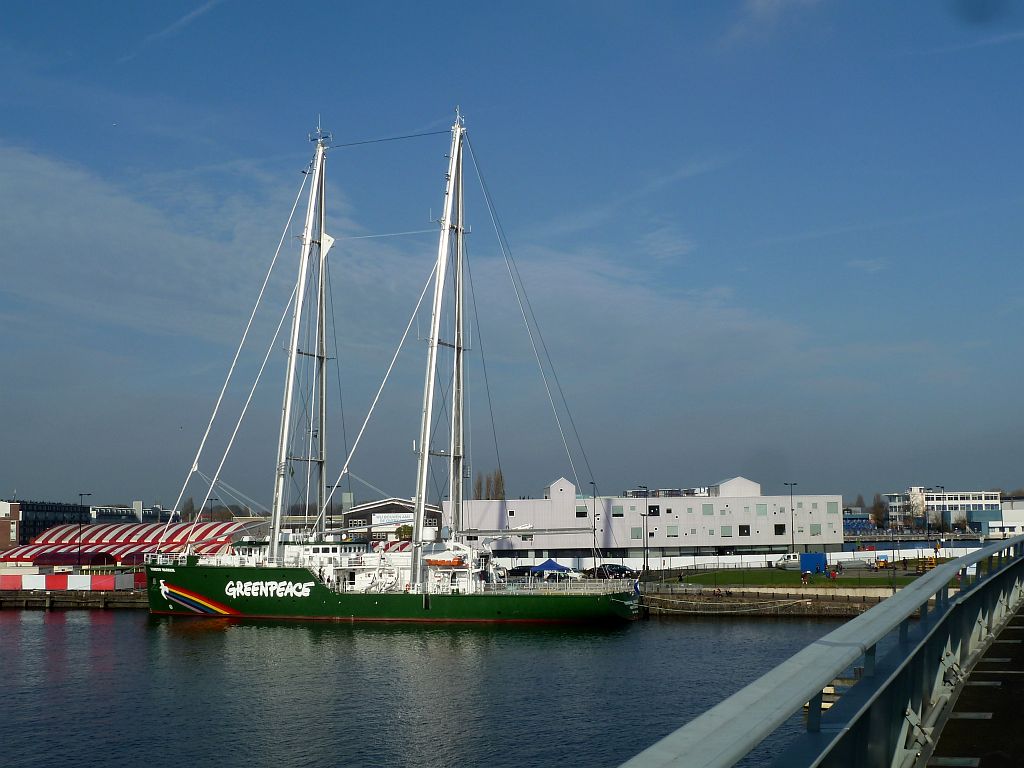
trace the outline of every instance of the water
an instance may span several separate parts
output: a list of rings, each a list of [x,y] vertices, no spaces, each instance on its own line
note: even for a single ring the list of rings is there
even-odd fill
[[[356,626],[325,624],[237,624],[219,620],[154,618],[132,611],[52,612],[0,612],[0,765],[46,766],[103,762],[152,766],[361,766],[522,768],[526,766],[615,766],[713,705],[836,626],[836,621],[692,619],[642,622],[616,629]]]

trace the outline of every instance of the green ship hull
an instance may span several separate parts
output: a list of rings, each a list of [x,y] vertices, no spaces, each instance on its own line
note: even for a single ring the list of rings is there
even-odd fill
[[[468,594],[374,593],[339,592],[324,585],[308,568],[190,564],[146,565],[149,609],[151,614],[259,619],[351,621],[355,622],[610,623],[637,619],[639,599],[629,587],[613,592],[511,589]]]

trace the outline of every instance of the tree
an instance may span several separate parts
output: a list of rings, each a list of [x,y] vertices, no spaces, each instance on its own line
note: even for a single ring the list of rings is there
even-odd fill
[[[865,502],[864,498],[862,494],[858,494],[855,501],[853,506],[861,510],[865,510]]]
[[[485,499],[493,499],[494,497],[493,490],[494,482],[493,474],[488,473],[485,478]]]
[[[483,497],[483,477],[479,470],[476,474],[474,484],[474,498],[477,500],[481,500]]]
[[[493,498],[501,500],[505,499],[505,488],[502,470],[500,468],[494,471],[494,489],[493,487],[494,494]]]
[[[888,508],[880,493],[874,495],[873,503],[870,510],[870,518],[873,524],[878,528],[884,528],[888,522],[889,514]]]
[[[401,525],[396,530],[396,536],[399,541],[412,541],[412,534],[413,530],[411,525]]]
[[[187,498],[184,504],[181,517],[183,521],[193,521],[195,514],[195,506],[193,498],[191,496]]]

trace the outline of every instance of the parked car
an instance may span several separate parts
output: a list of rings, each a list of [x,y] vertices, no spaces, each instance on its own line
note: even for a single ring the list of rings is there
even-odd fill
[[[621,564],[607,563],[587,570],[583,572],[585,576],[589,578],[606,579],[616,579],[620,578],[629,579],[633,579],[637,578],[639,573]]]
[[[527,565],[520,565],[507,569],[506,574],[506,580],[510,581],[525,580],[529,578],[531,574],[531,566]]]

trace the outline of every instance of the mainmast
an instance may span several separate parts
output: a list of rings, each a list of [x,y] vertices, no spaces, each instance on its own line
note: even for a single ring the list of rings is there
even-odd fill
[[[268,555],[272,562],[278,559],[285,498],[284,487],[289,474],[289,459],[288,451],[298,356],[305,354],[298,348],[311,255],[316,249],[318,262],[318,298],[316,350],[319,391],[318,405],[317,454],[308,458],[317,464],[318,509],[322,507],[324,497],[325,393],[326,359],[323,322],[325,290],[325,259],[335,240],[324,232],[325,165],[327,144],[331,138],[318,129],[316,136],[316,151],[313,163],[312,178],[303,233],[298,276],[288,352],[288,362],[280,428]]]
[[[435,272],[435,284],[429,337],[418,453],[416,488],[414,502],[413,546],[410,582],[414,590],[423,582],[423,534],[430,454],[429,442],[431,430],[438,347],[442,343],[439,338],[442,302],[452,238],[457,240],[456,268],[457,304],[461,304],[462,169],[462,144],[465,129],[461,115],[457,113],[453,128],[446,187]],[[461,349],[461,307],[456,307],[455,349],[457,394],[453,392],[453,433],[451,447],[451,501],[461,509],[462,464],[461,407],[462,394]],[[456,467],[455,452],[460,454]]]

